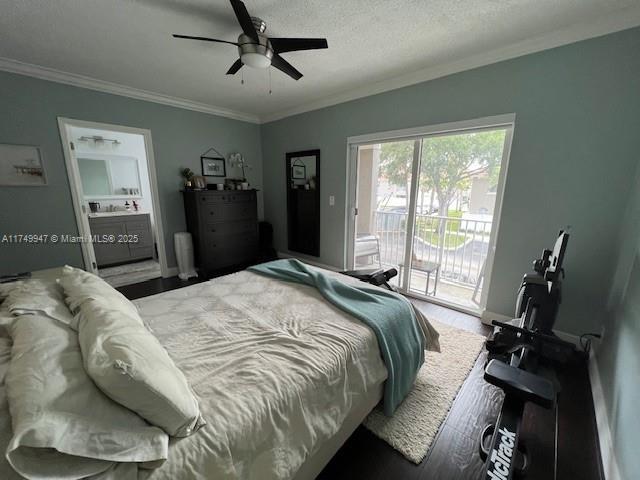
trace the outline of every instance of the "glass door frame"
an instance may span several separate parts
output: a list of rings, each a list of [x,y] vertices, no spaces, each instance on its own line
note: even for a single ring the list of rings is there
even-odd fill
[[[398,280],[400,293],[481,317],[486,307],[495,254],[495,247],[501,218],[505,184],[507,175],[516,116],[512,113],[469,120],[348,137],[347,141],[346,186],[347,197],[345,212],[346,243],[344,250],[344,265],[346,269],[354,269],[355,261],[354,253],[355,247],[357,195],[358,182],[357,175],[358,147],[366,145],[411,140],[415,141],[413,156],[412,175],[409,203],[408,220],[407,225],[404,254],[404,265],[411,265],[416,208],[420,169],[422,140],[428,137],[485,130],[505,129],[505,138],[494,211],[494,218],[489,239],[489,243],[479,307],[474,309],[450,303],[432,296],[423,295],[412,291],[408,288],[412,268],[402,268],[402,277]]]

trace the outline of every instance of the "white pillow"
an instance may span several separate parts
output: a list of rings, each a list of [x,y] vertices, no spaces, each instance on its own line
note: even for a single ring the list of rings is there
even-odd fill
[[[104,393],[117,402],[136,412],[150,423],[160,427],[170,435],[182,437],[190,435],[206,423],[201,416],[198,403],[184,375],[175,365],[156,337],[147,330],[134,305],[99,278],[81,270],[65,267],[62,276],[59,280],[70,303],[75,307],[79,340],[87,373]]]
[[[102,304],[108,304],[114,309],[133,316],[138,316],[138,311],[134,304],[123,295],[99,277],[83,270],[68,266],[65,266],[62,270],[62,274],[58,281],[64,290],[66,303],[75,315],[79,310],[80,305],[84,302],[92,299]]]
[[[86,373],[76,331],[41,312],[16,316],[9,330],[13,341],[10,363],[5,377],[7,398],[11,419],[10,437],[3,443],[3,452],[14,469],[26,478],[69,480],[89,477],[105,471],[116,462],[140,462],[144,467],[155,468],[167,459],[169,436],[159,428],[150,426],[134,412],[111,400],[100,391]]]
[[[74,319],[69,309],[65,303],[62,289],[56,282],[39,279],[30,279],[21,282],[11,290],[3,303],[12,315],[32,314],[39,313],[43,314],[66,325],[73,327]]]

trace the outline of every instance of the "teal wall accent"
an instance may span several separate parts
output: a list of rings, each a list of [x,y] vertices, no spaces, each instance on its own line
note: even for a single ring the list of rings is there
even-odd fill
[[[604,335],[597,351],[596,359],[605,400],[606,410],[617,462],[620,469],[621,478],[626,479],[636,478],[640,468],[640,458],[637,453],[637,440],[640,429],[640,417],[637,410],[640,403],[640,200],[640,153],[637,158],[639,165],[634,188],[626,210],[618,241],[619,249],[615,275],[612,283],[607,312],[604,324]]]
[[[3,233],[77,234],[77,230],[58,126],[57,117],[63,117],[149,129],[152,135],[168,261],[170,267],[176,265],[173,244],[173,232],[185,230],[183,202],[179,191],[181,187],[180,167],[190,167],[196,174],[201,174],[200,155],[212,145],[224,155],[239,151],[254,168],[246,174],[253,185],[260,186],[262,182],[262,168],[260,130],[259,125],[94,91],[13,74],[0,72],[0,143],[36,145],[42,147],[48,183],[45,187],[0,187],[0,239]],[[66,263],[77,266],[83,266],[80,245],[12,245],[0,243],[0,274],[52,267]],[[260,208],[262,212],[262,200],[259,194]]]
[[[576,334],[597,329],[604,313],[603,290],[614,272],[611,263],[616,247],[608,235],[620,228],[621,215],[632,181],[628,173],[634,169],[639,144],[640,88],[640,29],[636,28],[491,65],[283,119],[262,125],[265,199],[265,218],[274,224],[276,249],[286,251],[286,223],[285,152],[319,148],[321,152],[321,252],[319,262],[342,267],[345,239],[346,141],[349,136],[513,113],[517,116],[488,304],[488,311],[509,315],[513,312],[516,291],[522,276],[544,247],[550,247],[559,228],[570,224],[573,229],[566,260],[567,279],[557,328]],[[336,195],[336,207],[329,207],[328,195]]]

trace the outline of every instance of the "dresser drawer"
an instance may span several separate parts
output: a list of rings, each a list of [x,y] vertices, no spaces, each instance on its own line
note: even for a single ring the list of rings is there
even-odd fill
[[[213,233],[206,235],[202,240],[205,248],[215,256],[219,255],[222,250],[232,252],[237,249],[241,249],[247,246],[257,246],[258,240],[258,233],[256,231],[244,234],[225,234]]]
[[[202,205],[200,210],[201,220],[203,224],[208,224],[220,222],[242,220],[253,220],[257,219],[257,209],[255,203],[245,202],[240,203],[226,203],[216,204],[214,203]]]
[[[206,268],[215,269],[237,264],[252,260],[257,257],[258,239],[257,231],[256,233],[244,235],[215,235],[205,240],[206,250],[206,257],[205,262]]]
[[[203,230],[203,236],[206,240],[220,237],[228,235],[249,235],[257,233],[257,224],[253,221],[234,221],[236,222],[214,223],[204,225]]]
[[[256,193],[254,190],[242,191],[236,191],[231,190],[227,191],[215,191],[203,192],[198,194],[198,203],[203,204],[240,203],[248,203],[255,202],[256,198]]]

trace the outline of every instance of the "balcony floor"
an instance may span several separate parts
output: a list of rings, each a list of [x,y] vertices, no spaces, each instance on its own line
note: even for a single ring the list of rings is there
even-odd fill
[[[469,287],[452,282],[448,280],[439,280],[436,291],[436,295],[428,295],[428,297],[432,297],[442,301],[475,310],[479,309],[479,304],[473,301],[473,296],[474,288]],[[411,273],[410,286],[410,293],[424,294],[426,285],[426,276],[421,272],[413,272]],[[433,290],[433,285],[434,279],[432,275],[430,279],[429,291]],[[479,303],[480,292],[479,290],[476,299]]]
[[[436,291],[436,295],[431,294],[426,296],[449,304],[461,306],[473,310],[478,310],[481,290],[478,291],[475,299],[478,303],[474,302],[473,296],[474,288],[466,285],[462,285],[449,280],[439,279]],[[426,286],[427,278],[426,274],[420,271],[412,271],[410,279],[410,293],[424,295]],[[373,268],[378,268],[378,262],[373,263],[367,263],[357,264],[356,268],[362,269]],[[393,286],[398,287],[400,279],[396,276],[390,282]],[[386,264],[382,263],[382,269],[394,268],[398,269],[397,265]],[[430,279],[429,291],[433,290],[434,275]]]

